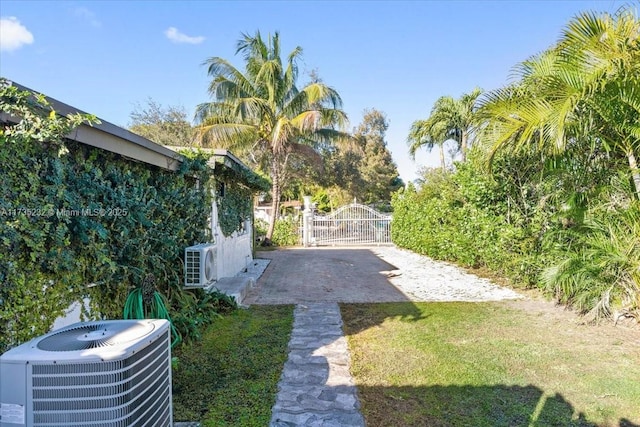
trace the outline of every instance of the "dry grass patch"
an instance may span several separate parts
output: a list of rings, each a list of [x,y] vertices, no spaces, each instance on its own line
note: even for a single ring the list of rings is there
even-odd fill
[[[525,301],[504,303],[426,303],[344,304],[341,308],[352,356],[352,372],[357,382],[363,411],[368,425],[381,426],[639,426],[640,420],[640,331],[636,329],[581,325],[571,313],[562,311],[545,302]]]

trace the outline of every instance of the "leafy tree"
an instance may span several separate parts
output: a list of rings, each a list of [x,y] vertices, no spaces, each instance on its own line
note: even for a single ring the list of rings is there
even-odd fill
[[[136,103],[134,110],[130,114],[131,123],[129,125],[129,130],[152,141],[162,145],[175,146],[182,146],[191,145],[194,141],[194,130],[190,122],[187,118],[186,110],[182,107],[170,106],[164,107],[149,97],[145,106]]]
[[[637,161],[637,154],[640,149],[640,21],[631,9],[623,9],[615,15],[583,13],[569,22],[556,46],[520,64],[514,71],[520,78],[517,84],[488,93],[482,101],[482,114],[486,120],[483,132],[485,139],[491,142],[493,154],[502,149],[518,150],[533,144],[550,153],[564,152],[568,144],[578,141],[627,157],[636,195],[640,198],[640,172]]]
[[[312,82],[300,89],[295,85],[298,75],[297,63],[302,53],[301,47],[294,48],[283,63],[280,48],[280,38],[277,32],[265,41],[258,31],[254,36],[244,34],[238,42],[236,53],[242,53],[245,65],[243,72],[221,57],[212,57],[206,60],[209,75],[213,78],[208,90],[214,101],[199,105],[196,114],[199,125],[198,129],[203,143],[252,153],[256,163],[268,168],[272,183],[272,218],[266,237],[269,241],[273,235],[278,213],[282,188],[288,164],[293,154],[309,157],[318,156],[317,151],[347,136],[338,129],[346,124],[346,115],[341,109],[341,99],[335,90],[321,82]]]
[[[404,185],[398,174],[398,170],[386,145],[385,136],[389,124],[384,113],[375,109],[365,110],[363,120],[353,132],[353,138],[351,143],[325,152],[325,168],[327,172],[327,185],[336,205],[347,203],[355,199],[366,204],[382,203],[387,204],[391,199],[391,194]]]
[[[363,154],[362,159],[358,167],[363,184],[362,193],[358,196],[367,204],[390,201],[392,193],[405,185],[399,177],[397,168],[388,149],[384,138],[389,125],[385,114],[377,110],[365,110],[364,119],[356,130],[355,135],[362,149]]]
[[[354,198],[358,198],[362,199],[363,190],[365,183],[360,171],[360,165],[363,159],[363,151],[359,145],[353,144],[352,146],[342,147],[325,154],[325,168],[327,171],[327,186],[331,195],[335,205],[339,205],[352,202]]]
[[[466,161],[467,152],[476,119],[475,110],[475,104],[482,91],[477,88],[468,94],[463,94],[458,100],[448,96],[440,97],[434,104],[429,117],[425,120],[418,120],[413,123],[407,140],[410,146],[409,152],[413,157],[419,148],[424,147],[431,151],[437,144],[440,151],[440,158],[442,169],[445,170],[444,151],[444,143],[450,139],[457,141],[462,158],[462,162]]]

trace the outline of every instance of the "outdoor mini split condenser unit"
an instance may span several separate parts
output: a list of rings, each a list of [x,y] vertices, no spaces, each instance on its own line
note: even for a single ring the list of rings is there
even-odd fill
[[[168,320],[113,320],[78,323],[56,330],[13,349],[0,356],[0,427],[41,426],[89,427],[172,426],[170,330]]]
[[[203,288],[210,285],[217,279],[216,256],[216,248],[214,244],[205,243],[185,248],[185,287],[196,287]]]

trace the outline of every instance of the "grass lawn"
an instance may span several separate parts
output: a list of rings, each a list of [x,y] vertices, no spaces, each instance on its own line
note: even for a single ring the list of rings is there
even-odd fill
[[[351,371],[355,378],[367,426],[395,426],[640,426],[640,333],[633,329],[580,325],[569,313],[548,305],[544,308],[531,307],[531,302],[505,303],[424,303],[342,304],[341,308],[352,359]]]
[[[173,371],[173,391],[174,421],[199,421],[204,426],[218,427],[227,426],[268,426],[271,416],[271,409],[275,401],[278,380],[288,355],[287,347],[293,323],[293,306],[253,306],[249,309],[240,309],[214,322],[204,333],[201,341],[190,345],[184,345],[172,353],[179,358],[178,366]]]

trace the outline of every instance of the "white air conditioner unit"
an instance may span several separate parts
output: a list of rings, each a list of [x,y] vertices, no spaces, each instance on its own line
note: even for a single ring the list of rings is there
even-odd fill
[[[51,332],[10,350],[0,356],[0,427],[34,426],[52,426],[79,427],[172,426],[172,414],[170,332],[168,320],[115,320],[78,323]]]
[[[196,287],[203,288],[212,284],[217,278],[217,273],[216,258],[217,254],[215,245],[207,243],[185,248],[185,287]]]

